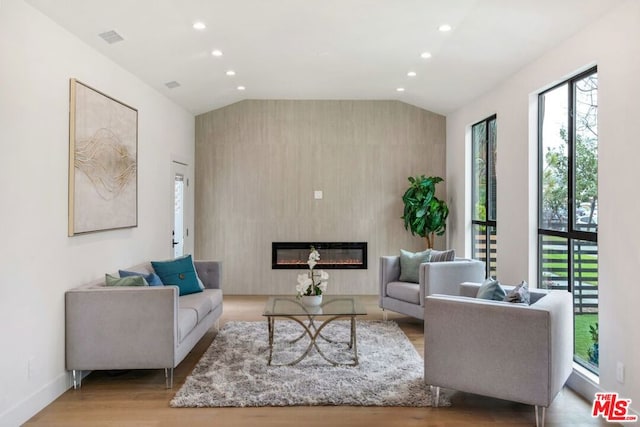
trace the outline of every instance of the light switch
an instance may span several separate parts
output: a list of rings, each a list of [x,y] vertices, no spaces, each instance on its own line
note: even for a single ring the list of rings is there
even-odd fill
[[[321,190],[315,190],[314,193],[314,199],[319,200],[323,198],[323,191]]]

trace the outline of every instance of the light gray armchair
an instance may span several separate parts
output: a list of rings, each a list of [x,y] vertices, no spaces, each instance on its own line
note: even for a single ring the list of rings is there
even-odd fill
[[[403,282],[399,281],[400,273],[400,256],[382,256],[380,260],[379,301],[379,307],[385,310],[389,310],[424,320],[424,300],[427,295],[436,294],[459,295],[459,284],[463,282],[482,282],[485,277],[485,264],[481,261],[469,259],[457,258],[453,261],[441,262],[429,262],[421,264],[419,270],[419,283]]]
[[[475,299],[480,283],[463,283],[460,287],[461,296],[432,295],[425,299],[424,378],[426,384],[435,387],[437,405],[440,387],[535,405],[536,425],[544,425],[545,410],[562,388],[572,371],[573,352],[572,345],[572,310],[571,293],[564,291],[531,290],[531,305],[525,305],[479,299]]]

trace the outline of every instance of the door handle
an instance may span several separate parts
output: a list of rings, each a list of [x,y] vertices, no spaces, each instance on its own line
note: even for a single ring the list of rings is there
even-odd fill
[[[178,242],[172,239],[172,246],[174,246],[180,243],[181,242]]]

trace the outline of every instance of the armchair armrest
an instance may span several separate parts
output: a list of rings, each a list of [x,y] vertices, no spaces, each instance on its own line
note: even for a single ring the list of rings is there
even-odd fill
[[[380,285],[379,294],[379,302],[382,307],[382,298],[387,295],[386,292],[386,285],[391,282],[398,281],[400,274],[400,256],[381,256],[380,259],[380,272],[379,287]]]
[[[435,294],[454,295],[460,295],[459,285],[464,282],[483,282],[485,274],[485,267],[484,262],[470,259],[457,259],[456,261],[424,263],[420,265],[419,273],[420,293],[420,299],[422,306],[426,296]]]

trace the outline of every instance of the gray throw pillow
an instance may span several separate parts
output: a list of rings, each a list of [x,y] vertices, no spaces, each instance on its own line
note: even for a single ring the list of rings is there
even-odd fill
[[[512,290],[504,296],[504,301],[515,303],[523,303],[529,305],[530,303],[530,294],[527,281],[523,281]]]
[[[147,282],[144,277],[140,276],[129,276],[120,278],[113,276],[109,274],[105,274],[105,282],[106,286],[149,286]]]
[[[506,295],[505,291],[497,280],[490,277],[489,276],[482,284],[479,289],[477,294],[477,298],[482,299],[498,301],[503,301]]]
[[[415,253],[401,249],[400,252],[400,274],[399,281],[418,283],[419,281],[419,267],[421,263],[429,262],[431,250],[427,250],[422,252],[417,252]]]
[[[445,262],[454,261],[455,259],[455,249],[451,249],[449,250],[441,251],[433,250],[431,251],[430,258],[429,262]]]

